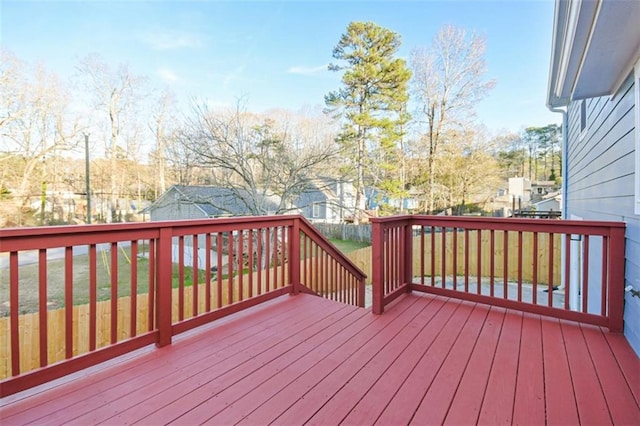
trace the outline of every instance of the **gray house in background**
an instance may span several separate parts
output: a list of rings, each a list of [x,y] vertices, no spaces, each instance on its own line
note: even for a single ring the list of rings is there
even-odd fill
[[[297,212],[311,221],[316,221],[334,223],[341,223],[345,217],[352,216],[355,208],[355,191],[352,183],[330,178],[321,178],[314,181],[307,190],[302,193],[295,199],[293,204],[297,208]]]
[[[640,288],[640,1],[592,0],[573,1],[556,0],[552,53],[547,101],[550,110],[563,113],[563,216],[568,219],[625,221],[626,225],[625,281],[627,289],[625,294],[624,333],[636,353],[640,354]],[[601,262],[589,261],[589,276],[600,276]],[[601,291],[589,285],[589,291]]]
[[[151,221],[195,219],[200,219],[229,216],[239,216],[252,215],[251,210],[238,193],[226,188],[203,186],[193,186],[173,185],[150,206],[143,211],[149,215]],[[277,200],[263,199],[262,202],[266,212],[275,212],[279,204]]]
[[[240,190],[233,191],[226,188],[206,186],[193,186],[173,185],[150,206],[141,213],[148,214],[151,221],[198,219],[231,216],[246,216],[255,214],[249,206],[251,197]],[[355,204],[355,192],[351,183],[345,182],[330,178],[314,180],[304,192],[294,199],[293,203],[288,212],[302,215],[309,220],[327,222],[340,222],[345,217],[352,215]],[[265,214],[276,214],[280,205],[279,197],[261,197],[259,201]]]

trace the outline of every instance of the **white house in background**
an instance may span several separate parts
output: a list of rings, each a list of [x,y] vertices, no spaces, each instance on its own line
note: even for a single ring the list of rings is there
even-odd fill
[[[508,194],[511,201],[515,199],[516,207],[520,204],[524,207],[528,205],[531,199],[531,182],[529,179],[522,177],[514,177],[508,179]]]
[[[570,219],[625,221],[626,226],[625,281],[627,289],[625,296],[624,333],[636,353],[640,354],[640,299],[635,292],[640,291],[640,1],[592,0],[573,1],[556,0],[547,104],[552,111],[563,113],[563,217]],[[601,262],[589,261],[590,276],[599,276]]]

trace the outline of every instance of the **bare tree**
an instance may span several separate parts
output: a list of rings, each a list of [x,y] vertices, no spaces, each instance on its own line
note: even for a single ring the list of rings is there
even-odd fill
[[[427,184],[428,202],[427,208],[430,213],[434,210],[434,189],[435,181],[434,164],[439,146],[442,142],[442,135],[449,130],[464,128],[474,115],[474,107],[494,85],[494,81],[484,79],[487,69],[484,57],[485,51],[485,38],[473,33],[468,36],[466,30],[450,26],[444,26],[437,34],[430,48],[416,48],[411,53],[411,65],[413,73],[412,88],[413,95],[419,106],[417,113],[414,115],[423,128],[423,135],[419,144],[420,151],[426,153],[427,167],[426,171],[427,179],[420,179]]]
[[[0,140],[0,156],[3,166],[11,164],[13,171],[10,177],[3,172],[3,180],[10,182],[17,200],[18,226],[24,221],[21,213],[33,197],[42,197],[43,203],[47,188],[47,182],[51,180],[55,171],[55,162],[60,153],[72,150],[79,142],[80,127],[77,120],[69,120],[67,111],[69,106],[68,92],[55,75],[48,73],[42,66],[32,70],[7,52],[3,51],[0,69],[0,78],[2,82],[0,92]],[[41,208],[41,222],[44,222],[44,209]]]
[[[155,180],[154,191],[156,199],[161,194],[165,192],[167,187],[167,160],[169,146],[172,140],[171,136],[173,129],[177,124],[174,120],[176,115],[175,106],[175,95],[166,88],[161,94],[156,105],[153,109],[149,127],[154,136],[155,142],[155,148],[151,155],[151,159],[155,170]]]
[[[194,107],[194,114],[180,134],[180,142],[196,161],[195,166],[211,170],[210,183],[230,191],[246,212],[255,215],[262,215],[272,212],[278,214],[290,211],[294,208],[293,200],[310,187],[312,177],[329,165],[335,151],[332,133],[308,131],[312,126],[304,120],[277,113],[259,115],[248,113],[238,105],[235,109],[215,112],[209,110],[206,105],[199,104]],[[224,212],[226,205],[222,200],[206,200]]]
[[[136,120],[136,107],[142,101],[141,89],[145,79],[132,73],[127,65],[121,64],[114,70],[99,56],[94,54],[84,58],[77,67],[84,79],[85,85],[93,98],[93,107],[104,114],[102,119],[107,129],[108,136],[105,140],[105,157],[110,160],[111,168],[110,186],[109,190],[111,207],[107,221],[116,221],[116,209],[119,192],[117,175],[119,155],[121,160],[122,150],[127,153],[131,153],[131,145],[127,146],[121,139],[127,130],[136,135],[133,124]]]

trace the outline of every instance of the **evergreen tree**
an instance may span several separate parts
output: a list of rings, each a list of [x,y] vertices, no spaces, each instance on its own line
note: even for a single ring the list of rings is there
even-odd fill
[[[392,196],[396,196],[403,190],[402,185],[401,157],[403,153],[400,148],[409,116],[406,112],[408,97],[407,85],[411,75],[405,60],[394,57],[401,43],[400,35],[372,22],[351,22],[333,51],[333,57],[340,63],[328,65],[330,70],[343,72],[341,88],[324,96],[328,110],[344,120],[338,140],[351,162],[356,192],[356,211],[353,217],[357,224],[360,214],[365,208],[365,184],[375,183],[379,189],[383,189]]]

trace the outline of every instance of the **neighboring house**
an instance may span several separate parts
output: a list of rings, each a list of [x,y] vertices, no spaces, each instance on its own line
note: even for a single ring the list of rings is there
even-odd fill
[[[151,221],[194,219],[200,219],[218,217],[251,215],[252,213],[237,192],[225,188],[205,186],[193,186],[173,185],[147,208],[143,212],[149,215]],[[278,200],[272,199],[263,199],[262,202],[266,212],[275,212],[278,207]]]
[[[314,181],[309,189],[300,194],[293,203],[299,214],[312,221],[317,221],[333,223],[340,223],[347,217],[352,216],[355,208],[355,190],[352,183],[332,178],[321,178]]]
[[[554,182],[556,181],[532,181],[531,184],[531,202],[536,203],[542,200],[547,195],[555,192],[559,190],[559,185]]]
[[[379,192],[377,189],[371,188],[367,188],[365,192],[367,209],[374,210],[378,210],[383,205],[387,205],[390,207],[400,210],[402,205],[402,210],[407,211],[415,210],[419,208],[419,202],[417,198],[419,194],[414,190],[410,190],[408,196],[405,198],[392,198]]]
[[[192,219],[205,219],[218,217],[251,215],[252,213],[242,200],[242,194],[225,188],[205,186],[193,186],[173,185],[152,204],[141,212],[149,215],[151,221],[179,220]],[[193,243],[190,238],[185,238],[184,262],[187,266],[193,263]],[[202,234],[198,240],[198,264],[201,269],[205,264],[206,254],[204,237]],[[266,212],[275,212],[278,207],[278,200],[270,199],[261,199],[261,203]],[[179,252],[178,239],[174,237],[172,255],[173,262],[179,262]],[[217,268],[217,253],[213,247],[210,256],[212,267]],[[223,253],[223,265],[228,263],[228,255]]]
[[[560,192],[554,192],[543,196],[541,200],[532,204],[531,209],[538,212],[561,212],[561,203],[562,197]]]
[[[531,182],[529,179],[522,177],[514,177],[508,179],[508,193],[510,197],[510,202],[516,199],[516,204],[524,207],[528,205],[531,199]]]
[[[590,0],[574,1],[556,0],[552,51],[547,103],[550,110],[563,113],[563,213],[565,218],[572,219],[625,221],[626,225],[625,285],[628,289],[625,294],[624,333],[636,353],[640,354],[640,299],[635,292],[640,291],[640,1]],[[589,262],[590,276],[599,276],[600,262]]]

